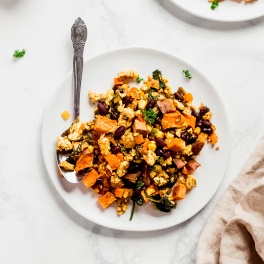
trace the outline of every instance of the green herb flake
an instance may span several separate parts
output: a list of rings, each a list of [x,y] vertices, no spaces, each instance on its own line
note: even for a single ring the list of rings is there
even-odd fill
[[[20,51],[19,50],[15,50],[13,54],[13,57],[18,59],[24,57],[24,56],[26,52],[26,50],[24,49]]]
[[[144,80],[142,79],[144,78],[137,77],[136,82],[139,83]]]
[[[158,70],[153,71],[152,76],[154,77],[152,78],[159,81],[159,86],[161,89],[165,89],[166,87],[166,85],[162,77],[162,75],[161,71],[157,69]]]
[[[218,0],[214,0],[211,5],[211,9],[214,10],[219,6],[219,1]]]
[[[143,116],[147,123],[153,125],[155,122],[157,116],[156,115],[156,114],[152,108],[147,109],[149,110],[142,110],[142,112]]]
[[[190,70],[183,70],[182,73],[184,73],[185,77],[189,79],[193,78],[192,77],[189,71]]]
[[[141,188],[145,185],[144,184],[143,182],[139,180],[139,182],[138,180],[136,186],[137,184],[137,188]]]

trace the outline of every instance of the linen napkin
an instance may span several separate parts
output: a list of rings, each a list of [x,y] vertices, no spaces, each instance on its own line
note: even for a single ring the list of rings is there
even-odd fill
[[[207,221],[200,237],[197,248],[196,264],[214,264],[218,263],[225,264],[264,264],[264,136],[254,151],[248,159],[238,175],[229,186],[216,206],[212,214]]]

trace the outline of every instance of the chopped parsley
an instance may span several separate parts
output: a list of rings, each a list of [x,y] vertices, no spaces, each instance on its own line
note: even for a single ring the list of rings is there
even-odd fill
[[[153,109],[151,108],[147,109],[149,110],[142,110],[142,112],[143,116],[147,123],[153,125],[155,122],[157,116]]]
[[[137,188],[141,188],[145,185],[144,184],[143,182],[139,180],[139,182],[138,180],[136,184]]]
[[[193,78],[192,77],[189,71],[190,70],[183,70],[182,73],[184,73],[185,77],[189,79]]]
[[[211,9],[214,10],[219,6],[219,0],[214,0],[211,5]]]
[[[144,80],[142,79],[144,78],[137,77],[136,82],[139,83]]]
[[[13,54],[14,59],[15,58],[19,58],[17,59],[21,58],[25,55],[26,51],[24,48],[23,50],[19,51],[20,50],[15,50]]]
[[[162,77],[162,75],[161,71],[159,71],[158,69],[152,72],[154,73],[152,74],[153,78],[154,79],[159,81],[159,87],[163,89],[167,88],[166,87],[166,85]]]

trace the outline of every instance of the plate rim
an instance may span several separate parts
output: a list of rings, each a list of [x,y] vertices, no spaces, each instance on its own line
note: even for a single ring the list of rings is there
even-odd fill
[[[199,14],[198,14],[191,10],[189,10],[177,3],[177,0],[169,0],[172,4],[176,5],[176,6],[187,13],[203,19],[210,21],[225,23],[236,23],[248,21],[260,18],[264,16],[264,12],[263,10],[263,14],[255,16],[253,15],[245,18],[237,19],[225,19],[213,18],[209,17]],[[208,10],[210,11],[209,8]],[[207,0],[203,0],[205,1]]]
[[[220,95],[218,91],[207,76],[203,74],[200,70],[187,60],[184,59],[180,56],[161,50],[144,46],[130,46],[114,49],[99,53],[84,60],[84,65],[95,59],[114,53],[121,51],[138,50],[144,51],[144,50],[152,52],[171,57],[173,60],[177,60],[195,69],[198,74],[202,76],[218,96],[219,100],[223,107],[224,115],[226,118],[226,123],[228,135],[227,134],[228,140],[227,149],[228,153],[224,171],[223,170],[223,175],[216,189],[213,194],[210,198],[202,207],[195,210],[191,217],[187,217],[180,222],[175,224],[175,223],[168,224],[165,226],[157,227],[157,228],[133,229],[129,228],[129,224],[126,228],[120,228],[117,226],[109,224],[99,220],[93,220],[87,217],[81,212],[76,208],[71,205],[64,196],[62,190],[58,189],[55,180],[49,173],[48,169],[46,164],[48,163],[45,158],[44,150],[43,145],[44,147],[43,123],[44,124],[48,114],[48,109],[54,99],[55,94],[59,91],[63,83],[72,75],[73,71],[69,71],[61,81],[57,84],[56,88],[47,103],[42,121],[41,141],[41,145],[42,155],[46,171],[54,187],[59,194],[61,198],[72,210],[76,212],[82,217],[90,221],[95,224],[115,230],[119,230],[133,232],[145,232],[163,230],[176,226],[194,217],[198,213],[212,200],[222,183],[224,178],[225,178],[227,169],[230,161],[231,149],[231,136],[230,121],[227,113],[226,106]],[[55,158],[55,149],[54,151],[54,160]]]

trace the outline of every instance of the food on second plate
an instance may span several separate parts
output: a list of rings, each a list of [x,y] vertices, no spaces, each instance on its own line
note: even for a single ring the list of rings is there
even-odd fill
[[[87,122],[76,121],[69,129],[68,135],[57,138],[56,150],[69,153],[69,157],[60,163],[60,167],[66,171],[75,171],[86,188],[92,188],[99,196],[98,201],[102,208],[106,208],[111,204],[116,203],[117,214],[123,214],[127,209],[129,201],[133,202],[131,220],[136,205],[140,206],[146,203],[151,203],[155,209],[165,212],[175,208],[178,201],[184,199],[187,193],[196,186],[197,182],[194,173],[201,164],[196,160],[196,156],[200,154],[205,144],[209,142],[214,146],[218,140],[215,127],[211,121],[212,113],[208,107],[202,103],[197,110],[192,103],[193,95],[180,87],[174,92],[170,86],[168,81],[159,70],[155,70],[145,81],[135,71],[128,71],[120,72],[114,80],[113,85],[105,94],[89,93],[90,100],[97,105],[94,120]],[[139,88],[135,87],[136,82],[139,83]]]
[[[208,0],[211,4],[211,9],[214,10],[219,6],[219,3],[225,1],[223,0]],[[258,0],[231,0],[238,3],[244,2],[247,3],[252,3]]]

